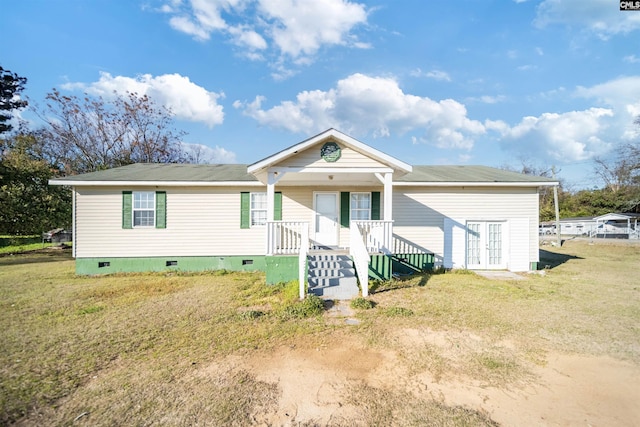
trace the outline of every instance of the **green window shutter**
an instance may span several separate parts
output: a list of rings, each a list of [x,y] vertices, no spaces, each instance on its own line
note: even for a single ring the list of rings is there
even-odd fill
[[[280,192],[275,192],[274,197],[274,221],[278,221],[282,220],[282,193]]]
[[[340,192],[340,222],[342,227],[349,228],[350,222],[350,192]]]
[[[371,195],[371,220],[380,220],[380,192],[372,192]]]
[[[166,192],[162,191],[156,191],[156,228],[161,229],[166,228]]]
[[[246,229],[250,228],[250,192],[241,192],[241,210],[240,229]]]
[[[123,191],[122,194],[123,203],[122,204],[122,229],[133,229],[132,218],[132,191]]]

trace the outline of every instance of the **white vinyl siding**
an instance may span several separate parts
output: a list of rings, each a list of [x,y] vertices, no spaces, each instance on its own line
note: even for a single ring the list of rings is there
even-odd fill
[[[338,142],[338,144],[341,148],[341,158],[336,162],[328,162],[321,158],[320,150],[323,144],[315,145],[290,158],[286,159],[277,165],[281,167],[316,167],[325,168],[346,167],[353,167],[364,168],[369,167],[373,168],[388,167],[388,166],[369,157]]]
[[[282,219],[285,221],[305,221],[312,225],[314,224],[315,218],[313,207],[313,196],[314,192],[318,192],[327,191],[326,187],[277,187],[278,191],[282,191],[283,195],[282,209],[283,215]],[[348,228],[339,227],[339,235],[338,246],[343,247],[348,247],[350,237]],[[341,191],[354,192],[365,192],[370,193],[373,191],[380,191],[382,188],[368,187],[340,187]],[[382,215],[383,209],[381,205],[380,210]]]
[[[240,192],[261,192],[255,187],[212,188],[180,187],[166,188],[167,198],[166,210],[167,228],[139,227],[127,230],[122,228],[122,187],[76,187],[75,192],[75,237],[74,248],[77,257],[123,257],[263,255],[265,250],[265,227],[240,229],[241,203]],[[434,252],[437,265],[442,265],[446,259],[463,265],[466,257],[464,228],[467,221],[505,221],[508,228],[505,239],[510,256],[508,268],[516,271],[527,270],[530,262],[538,262],[538,196],[535,188],[473,188],[395,187],[393,197],[394,243],[393,252],[400,253]],[[282,191],[282,221],[303,221],[313,224],[313,191],[327,191],[327,187],[291,187],[277,186],[276,191]],[[380,186],[362,187],[341,187],[340,191],[355,193],[368,193],[381,190]],[[349,228],[339,227],[339,247],[349,247]],[[445,238],[462,240],[462,245],[451,246],[445,244]],[[135,191],[156,191],[156,187],[135,189]],[[453,232],[446,238],[447,226]]]
[[[429,187],[405,188],[395,187],[393,200],[394,206],[394,252],[399,253],[419,252],[423,250],[432,251],[435,255],[436,263],[448,267],[463,268],[466,261],[466,221],[505,221],[506,235],[505,242],[508,246],[509,262],[507,268],[516,271],[528,270],[530,262],[535,262],[539,260],[537,232],[538,224],[538,194],[535,188],[439,188]]]
[[[167,229],[140,227],[126,230],[122,228],[122,188],[85,188],[77,187],[76,192],[76,227],[77,257],[140,257],[173,256],[250,255],[263,255],[265,248],[265,227],[240,229],[240,192],[254,189],[241,187],[224,189],[190,188],[167,188],[167,204],[166,209]],[[141,191],[151,191],[156,189],[144,189]]]

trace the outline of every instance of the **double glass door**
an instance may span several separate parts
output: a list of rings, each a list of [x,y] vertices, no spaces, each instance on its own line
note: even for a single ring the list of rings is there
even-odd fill
[[[467,222],[467,269],[502,269],[506,268],[505,250],[505,230],[506,226],[505,222],[473,221],[475,222]]]

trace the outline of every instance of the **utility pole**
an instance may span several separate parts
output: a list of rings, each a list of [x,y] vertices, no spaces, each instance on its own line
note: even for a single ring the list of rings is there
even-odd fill
[[[557,246],[560,247],[561,245],[560,223],[559,214],[558,191],[558,185],[554,185],[553,189],[554,195],[554,202],[556,222],[556,230]],[[556,173],[555,166],[552,166],[552,172],[554,181],[556,178]]]

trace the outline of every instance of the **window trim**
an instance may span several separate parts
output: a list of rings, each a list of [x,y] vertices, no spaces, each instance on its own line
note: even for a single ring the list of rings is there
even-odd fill
[[[367,214],[367,219],[362,219],[360,218],[354,220],[367,221],[370,221],[372,217],[372,208],[373,198],[371,192],[350,192],[349,199],[349,216],[352,221],[357,217],[353,215],[355,211],[362,212],[366,211],[362,208],[355,208],[352,206],[353,196],[356,195],[368,195],[368,208],[366,209]]]
[[[155,191],[133,191],[132,193],[131,216],[132,214],[131,220],[132,228],[156,228],[157,212],[156,213],[157,208],[156,203],[157,203],[156,196],[157,196]],[[141,194],[143,193],[147,193],[152,195],[152,208],[136,208],[136,194]],[[153,216],[153,223],[146,225],[136,225],[135,220],[135,212],[152,212]]]
[[[268,209],[267,192],[250,192],[249,201],[249,228],[256,227],[265,227],[268,215]],[[264,197],[264,208],[259,208],[261,209],[254,208],[253,204],[254,200],[253,201],[254,196],[258,196],[259,195]],[[254,212],[264,212],[264,223],[254,223]]]

